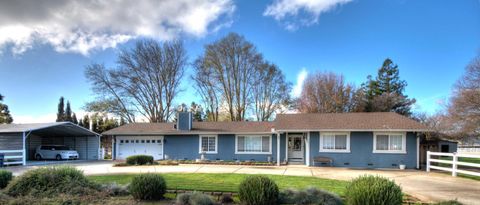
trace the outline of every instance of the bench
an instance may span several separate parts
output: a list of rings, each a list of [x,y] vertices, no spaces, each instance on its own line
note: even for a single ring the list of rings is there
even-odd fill
[[[313,163],[314,167],[316,163],[321,163],[321,165],[324,164],[328,163],[331,166],[333,166],[333,159],[326,157],[316,156],[315,158],[314,156]]]

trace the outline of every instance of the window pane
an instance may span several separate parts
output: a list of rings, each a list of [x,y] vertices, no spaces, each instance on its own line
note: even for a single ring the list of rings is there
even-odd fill
[[[262,152],[270,152],[270,137],[266,136],[263,136],[262,139]]]
[[[323,138],[323,149],[334,149],[334,136],[332,135],[324,135]]]
[[[335,138],[335,149],[346,150],[347,148],[347,136],[345,135],[336,135]]]
[[[388,135],[377,135],[376,138],[376,150],[388,150],[388,137],[389,139]]]
[[[201,151],[204,152],[208,151],[208,138],[206,137],[201,137],[201,144],[202,142],[201,147]]]
[[[208,137],[208,151],[213,152],[217,151],[215,149],[215,137]]]
[[[402,136],[400,135],[391,135],[390,138],[390,150],[402,150]]]
[[[245,150],[245,137],[241,136],[240,135],[237,139],[237,147],[238,145],[237,150],[240,152],[244,152]]]

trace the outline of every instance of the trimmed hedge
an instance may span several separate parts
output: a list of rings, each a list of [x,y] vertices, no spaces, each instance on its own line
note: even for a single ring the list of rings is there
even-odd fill
[[[378,176],[366,175],[357,178],[351,181],[351,183],[347,186],[346,199],[347,204],[352,205],[362,205],[366,204],[373,205],[382,205],[386,204],[393,205],[402,205],[403,195],[401,188],[394,182],[386,178]]]
[[[277,204],[279,196],[279,189],[275,182],[269,178],[265,176],[248,176],[241,183],[239,187],[239,197],[241,202],[247,205],[272,205]]]
[[[90,181],[84,176],[82,171],[72,167],[48,167],[44,168],[40,168],[28,171],[22,175],[16,178],[7,186],[6,191],[7,194],[14,197],[31,195],[37,197],[45,197],[58,196],[59,194],[74,195],[82,196],[83,195],[96,194],[100,190],[100,186]]]
[[[211,205],[215,204],[213,200],[210,197],[210,196],[203,194],[199,192],[195,192],[191,193],[183,193],[178,195],[176,199],[176,205]]]
[[[8,184],[13,178],[12,172],[5,170],[0,170],[0,189],[1,189],[5,188]]]
[[[343,204],[342,199],[338,196],[332,193],[323,190],[317,189],[312,187],[305,190],[295,190],[289,189],[285,190],[280,193],[280,204],[291,204],[302,205],[306,204],[331,205],[339,205]]]
[[[152,164],[154,163],[154,159],[153,156],[145,155],[135,155],[127,157],[126,162],[129,165],[141,165]]]
[[[130,193],[135,199],[140,200],[156,200],[163,199],[164,195],[166,192],[166,183],[164,179],[161,175],[148,173],[149,174],[144,174],[136,175],[132,180],[132,181],[128,187]]]

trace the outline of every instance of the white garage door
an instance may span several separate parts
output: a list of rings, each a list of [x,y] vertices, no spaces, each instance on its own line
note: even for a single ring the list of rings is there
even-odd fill
[[[148,155],[153,156],[155,160],[163,159],[163,136],[151,137],[152,136],[144,137],[139,136],[137,137],[117,137],[117,159],[125,159],[130,156],[135,155]]]

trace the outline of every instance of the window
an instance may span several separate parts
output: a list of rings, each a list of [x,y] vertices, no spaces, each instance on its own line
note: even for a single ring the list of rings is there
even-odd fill
[[[236,136],[236,154],[271,154],[271,136],[245,135],[238,135],[240,136]]]
[[[124,140],[120,140],[120,143],[124,143]]]
[[[199,153],[203,153],[203,152],[207,153],[216,154],[217,152],[217,136],[211,135],[207,135],[209,136],[200,136],[199,149]]]
[[[373,153],[406,153],[406,138],[404,133],[375,133],[374,136],[374,143],[373,147],[374,147]]]
[[[141,143],[145,143],[145,140],[141,140]]]
[[[135,143],[139,143],[139,140],[135,140]]]
[[[348,133],[321,133],[320,140],[320,147],[319,151],[322,152],[350,152],[350,134]]]
[[[125,143],[129,143],[129,140],[125,140]]]

